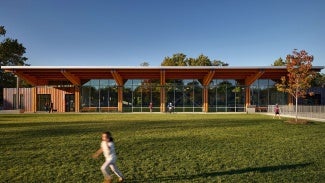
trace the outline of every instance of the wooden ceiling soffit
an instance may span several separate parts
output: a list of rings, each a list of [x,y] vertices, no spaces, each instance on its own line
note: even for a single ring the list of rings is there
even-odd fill
[[[111,73],[115,81],[118,85],[119,86],[123,86],[125,82],[124,81],[121,75],[115,70],[111,70]]]
[[[18,76],[18,77],[22,79],[28,83],[34,86],[37,86],[38,85],[38,81],[36,77],[31,76],[15,71],[14,70],[14,74]]]
[[[263,70],[261,70],[259,71],[253,75],[250,76],[245,79],[245,85],[249,86],[250,85],[255,81],[261,77],[264,73],[266,71]]]
[[[74,85],[80,86],[81,84],[81,82],[79,78],[67,71],[63,69],[62,71],[61,69],[61,72],[66,78],[67,79]]]
[[[202,85],[205,86],[209,85],[211,81],[214,76],[215,72],[215,70],[211,70],[208,72],[209,73],[205,75],[202,82]]]
[[[166,84],[166,75],[165,70],[161,70],[160,73],[160,85],[163,86]]]
[[[83,85],[89,81],[91,80],[89,79],[81,79],[81,85]]]

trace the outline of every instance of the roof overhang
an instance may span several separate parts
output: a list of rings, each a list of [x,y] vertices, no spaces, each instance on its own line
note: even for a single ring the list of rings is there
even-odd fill
[[[157,67],[141,66],[126,67],[120,66],[119,67],[115,66],[1,66],[1,69],[6,72],[10,72],[20,77],[27,82],[35,86],[42,85],[59,84],[65,82],[79,86],[87,82],[92,79],[114,79],[118,85],[122,85],[129,79],[140,79],[161,80],[161,78],[168,79],[197,79],[201,81],[203,85],[207,85],[212,79],[232,79],[244,81],[247,84],[251,84],[257,79],[269,79],[278,80],[283,76],[287,75],[287,70],[285,66],[270,66],[260,67],[256,66],[252,67],[237,67],[227,66],[223,67],[215,66],[161,66]],[[312,71],[319,72],[325,67],[321,66],[313,66]]]

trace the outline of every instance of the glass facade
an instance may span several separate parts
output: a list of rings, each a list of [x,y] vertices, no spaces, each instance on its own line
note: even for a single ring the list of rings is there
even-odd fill
[[[239,85],[235,80],[213,80],[209,87],[209,112],[244,112],[245,110],[245,97],[246,86]]]
[[[269,79],[262,79],[260,80],[256,80],[250,87],[250,92],[251,100],[250,98],[251,105],[254,105],[260,107],[265,107],[269,105],[279,104],[280,105],[284,105],[288,104],[288,93],[279,92],[276,87],[275,84],[277,83]]]
[[[117,107],[117,88],[116,84],[114,80],[90,80],[90,81],[83,85],[80,91],[80,111],[85,112],[103,112],[110,111],[110,109],[113,109]]]
[[[165,89],[166,95],[166,99],[165,104],[166,108],[170,102],[173,107],[174,105],[174,112],[202,112],[202,85],[197,80],[193,79],[194,80],[172,80],[167,83]]]
[[[165,86],[161,86],[158,80],[132,80],[128,80],[123,87],[123,112],[150,112],[149,104],[152,103],[152,112],[160,112],[161,90],[165,90],[165,106],[167,107],[169,103],[172,103],[175,112],[203,112],[203,87],[197,79],[181,80],[167,80]],[[245,112],[246,90],[247,86],[241,85],[235,80],[222,80],[216,79],[211,81],[208,87],[208,112]],[[116,111],[118,104],[118,87],[115,81],[106,79],[107,80],[91,80],[82,86],[80,92],[80,111],[89,112],[101,112]],[[262,106],[272,105],[276,103],[282,105],[287,103],[288,95],[277,91],[274,81],[268,79],[266,80],[256,80],[250,87],[250,99],[251,105]]]
[[[159,112],[160,110],[160,88],[159,81],[143,80],[129,80],[125,83],[123,91],[123,112],[148,112],[150,111],[149,106],[151,102],[152,104],[152,112]]]

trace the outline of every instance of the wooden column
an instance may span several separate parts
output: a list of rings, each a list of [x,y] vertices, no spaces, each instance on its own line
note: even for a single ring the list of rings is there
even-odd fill
[[[118,112],[123,112],[123,86],[118,86]]]
[[[80,108],[80,87],[79,86],[75,86],[75,93],[74,91],[75,97],[75,112],[79,112]]]
[[[114,79],[118,86],[118,112],[123,112],[123,87],[126,80],[124,80],[120,74],[114,69],[110,71],[112,72],[111,73]]]
[[[245,98],[246,102],[245,102],[246,104],[246,109],[250,104],[250,88],[251,84],[252,84],[264,74],[265,72],[264,70],[260,70],[250,76],[246,78],[245,79],[245,84],[247,88],[246,89],[246,100]]]
[[[203,112],[208,112],[208,86],[203,86]]]
[[[245,95],[246,93],[245,99],[245,103],[246,109],[250,104],[250,86],[246,86],[246,91]]]
[[[203,86],[203,104],[202,108],[203,106],[202,112],[208,112],[208,101],[209,99],[208,94],[208,90],[210,83],[213,78],[215,74],[215,70],[212,70],[208,71],[201,82],[201,83]]]
[[[166,106],[165,107],[166,96],[165,91],[166,79],[165,79],[166,77],[165,70],[161,70],[160,73],[160,86],[161,84],[160,93],[160,112],[165,112]]]
[[[36,113],[37,109],[37,87],[36,86],[32,88],[32,112]]]
[[[166,107],[165,104],[165,96],[166,98],[165,93],[165,86],[161,86],[160,91],[160,112],[165,112]]]

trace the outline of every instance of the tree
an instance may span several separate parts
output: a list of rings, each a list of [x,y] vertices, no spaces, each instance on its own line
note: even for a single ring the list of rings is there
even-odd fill
[[[286,92],[293,96],[295,100],[296,112],[296,123],[298,119],[298,112],[297,108],[298,102],[298,98],[301,97],[305,96],[308,88],[310,88],[310,84],[315,74],[311,69],[312,68],[313,56],[308,54],[305,50],[297,51],[295,48],[291,55],[287,55],[286,60],[287,65],[286,66],[288,72],[287,76],[282,76],[281,79],[281,83],[277,83],[276,86],[279,91]]]
[[[4,26],[0,26],[0,35],[1,35],[5,36],[6,32],[6,31]]]
[[[142,66],[149,66],[149,63],[147,62],[143,62],[139,65]]]
[[[25,47],[15,39],[6,38],[1,42],[0,43],[0,65],[3,66],[17,66],[28,65],[27,63],[26,65],[27,58],[23,56],[25,53]],[[3,89],[5,87],[15,87],[16,85],[16,80],[13,74],[11,73],[4,73],[1,69],[0,71],[0,102],[2,105]],[[6,32],[6,30],[4,26],[0,26],[0,36],[5,36]]]
[[[213,66],[229,66],[229,64],[225,62],[218,60],[213,60],[211,64]]]
[[[189,66],[195,66],[197,60],[194,58],[188,58],[186,61]]]
[[[211,62],[209,58],[206,56],[202,54],[197,57],[199,58],[193,59],[189,59],[187,60],[188,66],[211,66]]]
[[[316,73],[315,77],[314,78],[311,83],[311,86],[314,87],[323,87],[324,89],[325,85],[325,74],[323,73]]]
[[[285,66],[286,64],[281,57],[279,59],[275,60],[273,66]]]
[[[176,53],[175,55],[174,53],[172,57],[165,57],[165,58],[161,64],[161,66],[187,66],[186,61],[186,55],[182,53]]]
[[[19,66],[26,65],[25,63],[27,60],[27,58],[22,56],[25,54],[25,47],[15,39],[6,38],[5,40],[0,43],[0,64],[2,65],[11,66],[15,66],[15,65]]]
[[[170,57],[165,57],[162,63],[161,62],[161,66],[228,66],[229,64],[218,60],[214,60],[212,63],[211,61],[208,57],[202,54],[201,54],[196,58],[187,58],[185,54],[181,53],[177,53]]]

